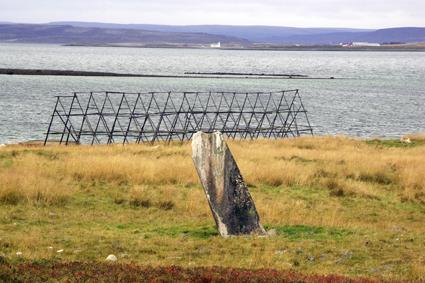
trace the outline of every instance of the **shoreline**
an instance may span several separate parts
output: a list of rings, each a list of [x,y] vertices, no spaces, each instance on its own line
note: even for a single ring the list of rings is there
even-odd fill
[[[162,49],[188,49],[205,50],[228,51],[288,51],[301,52],[305,51],[310,52],[383,52],[425,52],[425,45],[408,45],[404,46],[398,45],[393,46],[387,45],[376,47],[344,47],[337,45],[325,45],[297,46],[262,45],[238,46],[224,46],[220,48],[216,48],[196,46],[174,45],[149,45],[127,44],[77,44],[53,43],[31,42],[16,42],[0,41],[0,45],[39,45],[46,46],[44,45],[64,47],[91,47],[124,48]]]
[[[392,143],[400,145],[413,146],[419,142],[419,146],[425,143],[425,134],[419,133],[409,134],[402,135],[398,138],[392,137],[358,137],[346,135],[325,135],[305,136],[301,136],[297,138],[317,138],[317,139],[329,137],[334,138],[343,138],[369,143]],[[10,146],[43,146],[44,142],[44,139],[36,139],[32,140],[27,140],[18,142],[8,143],[0,143],[0,149]],[[257,141],[270,141],[289,140],[295,138],[282,138],[280,139],[264,139],[252,140],[251,142],[255,143]],[[106,144],[97,144],[93,145],[87,144],[77,144],[74,142],[70,142],[69,145],[88,146],[103,146]],[[58,140],[50,140],[47,145],[60,145]],[[175,143],[180,143],[182,142],[177,140],[169,142],[172,144]],[[155,144],[165,144],[167,143],[161,142],[155,142]],[[140,145],[147,145],[150,143],[145,143],[141,142]],[[128,145],[139,145],[136,143],[131,143]],[[116,143],[112,145],[121,145],[121,143]],[[186,141],[182,143],[190,143],[190,141]],[[236,140],[239,141],[245,141],[243,140]]]
[[[361,47],[344,47],[337,45],[323,45],[301,46],[279,46],[269,45],[271,46],[264,45],[256,46],[255,44],[250,46],[232,46],[217,48],[194,46],[164,45],[148,45],[126,44],[63,44],[64,47],[105,47],[128,48],[160,49],[187,49],[210,50],[214,50],[221,51],[219,50],[248,51],[315,51],[319,52],[323,51],[330,52],[399,52],[425,52],[425,45],[415,46],[417,45],[398,46]]]

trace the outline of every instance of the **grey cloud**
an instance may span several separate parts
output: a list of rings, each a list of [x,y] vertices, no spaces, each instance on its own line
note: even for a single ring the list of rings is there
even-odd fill
[[[0,0],[0,21],[31,22],[44,22],[61,20],[94,21],[130,23],[185,24],[240,24],[247,25],[260,24],[267,25],[323,27],[327,26],[340,27],[369,27],[374,28],[394,26],[425,26],[425,20],[423,16],[425,9],[425,0],[419,0],[320,0],[283,0],[265,0],[261,1],[247,0],[218,0],[214,1],[196,0],[183,0],[179,1],[167,0],[146,1],[136,0],[29,0],[16,0],[12,1]]]

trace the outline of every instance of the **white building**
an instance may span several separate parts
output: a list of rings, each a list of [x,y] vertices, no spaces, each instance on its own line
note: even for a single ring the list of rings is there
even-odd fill
[[[221,48],[221,42],[217,42],[219,43],[213,43],[209,46],[212,48]]]
[[[378,43],[374,43],[364,42],[354,42],[353,41],[352,46],[361,47],[377,47],[382,46]]]

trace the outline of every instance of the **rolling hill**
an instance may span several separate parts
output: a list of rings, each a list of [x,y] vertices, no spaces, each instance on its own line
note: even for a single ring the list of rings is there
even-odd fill
[[[137,24],[120,24],[77,22],[55,22],[46,24],[18,24],[8,23],[0,24],[0,41],[7,42],[36,43],[72,44],[95,45],[129,45],[152,46],[191,46],[208,45],[215,42],[219,42],[228,47],[246,47],[256,43],[268,45],[336,45],[340,43],[363,42],[390,43],[416,43],[425,42],[425,28],[417,27],[406,27],[372,30],[329,28],[305,28],[262,26],[199,25],[184,26]]]
[[[35,24],[0,24],[0,41],[7,42],[32,43],[78,44],[175,44],[186,45],[209,44],[220,41],[224,44],[244,46],[250,43],[247,40],[229,36],[208,34],[204,33],[170,32],[152,31],[140,29],[127,29],[88,27],[79,27],[67,25]]]
[[[381,43],[397,42],[408,43],[425,42],[425,28],[415,27],[408,27],[390,28],[374,30],[362,29],[334,28],[303,28],[289,27],[267,26],[242,26],[220,25],[189,25],[185,26],[167,25],[137,24],[118,24],[106,23],[84,22],[58,22],[50,24],[64,24],[79,27],[92,27],[114,29],[139,29],[164,32],[204,33],[242,38],[254,43],[283,44],[324,45],[334,45],[342,42],[346,43],[358,41],[376,42]]]
[[[139,29],[164,32],[204,33],[242,38],[254,43],[286,43],[288,38],[292,36],[307,36],[343,32],[348,34],[354,32],[364,32],[370,30],[358,29],[330,28],[303,28],[289,27],[267,26],[243,26],[221,25],[189,25],[185,26],[169,25],[137,24],[119,24],[107,23],[85,22],[55,22],[50,24],[70,25],[78,27],[93,27],[113,29]]]
[[[307,45],[312,44],[318,44],[331,45],[350,42],[366,42],[389,43],[395,42],[400,43],[408,43],[425,42],[425,28],[406,27],[404,28],[390,28],[367,32],[354,32],[350,33],[344,32],[310,35],[294,35],[286,38],[284,43],[293,44],[303,44]]]

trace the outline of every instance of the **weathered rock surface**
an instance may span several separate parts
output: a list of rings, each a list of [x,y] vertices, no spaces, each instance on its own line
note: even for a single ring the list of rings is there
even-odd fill
[[[199,132],[192,137],[192,157],[203,187],[219,232],[224,238],[233,235],[255,234],[256,235],[267,235],[259,220],[259,217],[252,199],[240,173],[240,171],[221,133],[217,132],[210,134]]]

